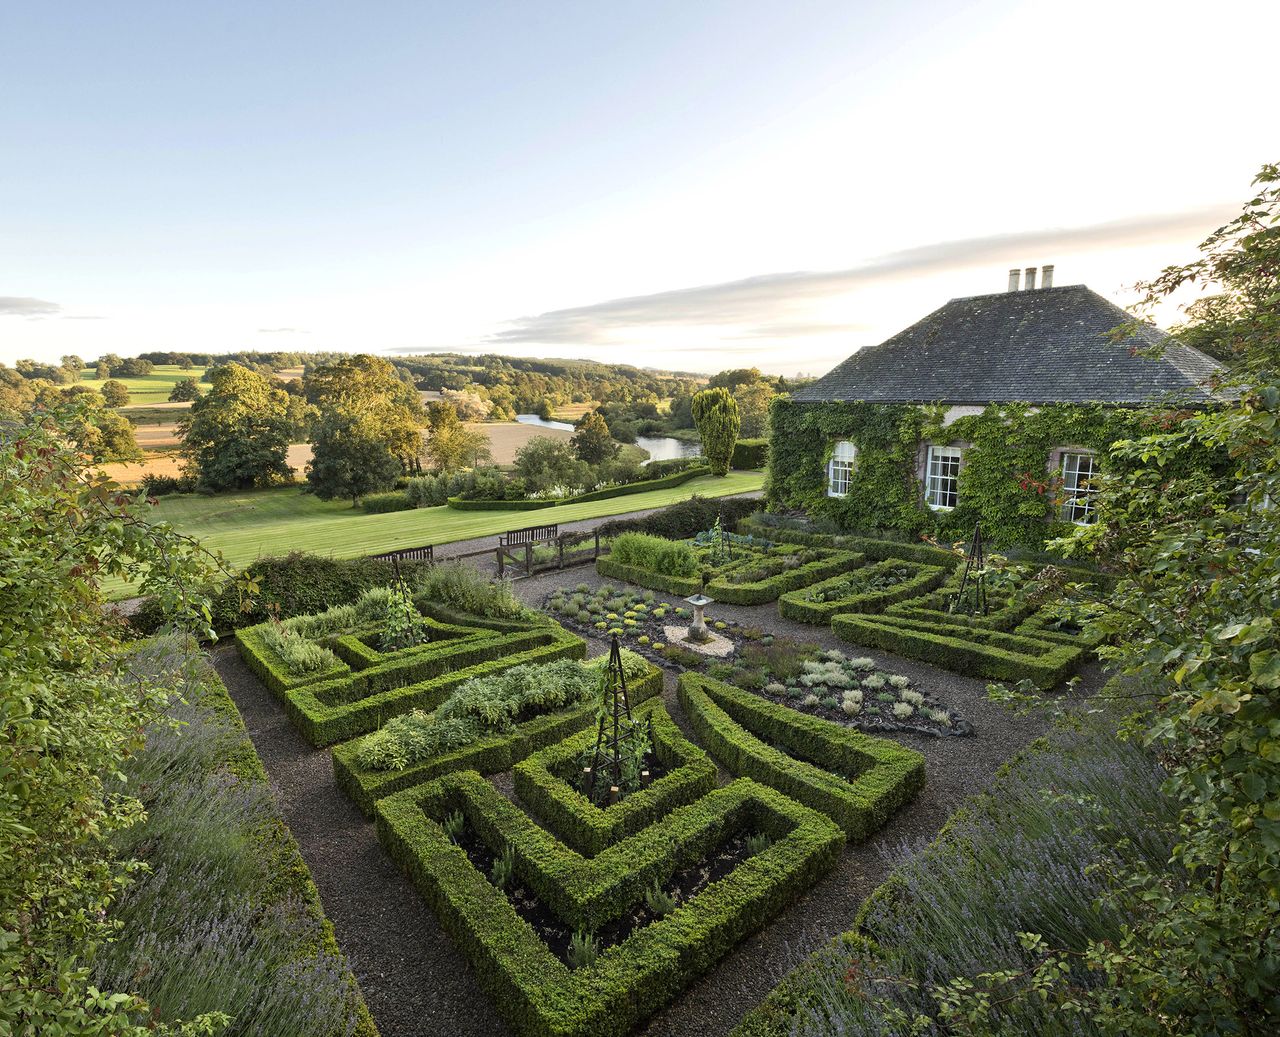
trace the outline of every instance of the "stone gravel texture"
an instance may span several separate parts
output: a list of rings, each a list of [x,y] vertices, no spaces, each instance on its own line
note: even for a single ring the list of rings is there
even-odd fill
[[[350,959],[375,1019],[385,1037],[498,1035],[508,1033],[467,963],[442,931],[433,914],[379,846],[374,828],[336,788],[328,750],[314,750],[292,729],[281,708],[243,664],[233,647],[220,647],[212,656],[242,714],[271,779],[283,812],[302,848],[342,947]],[[984,681],[954,675],[919,662],[851,646],[824,628],[784,620],[770,603],[762,606],[710,605],[708,618],[734,620],[855,654],[867,654],[930,690],[974,725],[973,737],[891,736],[925,754],[927,783],[921,795],[868,842],[847,847],[833,871],[764,929],[746,941],[638,1032],[651,1037],[717,1037],[728,1033],[805,953],[830,937],[849,928],[860,904],[884,879],[890,867],[888,852],[932,837],[964,798],[986,786],[1002,763],[1046,729],[1041,717],[1018,717],[987,701]],[[537,607],[555,586],[606,583],[589,566],[522,580],[515,585],[520,598]],[[664,695],[669,712],[687,732],[688,726],[675,696],[675,675],[669,672]],[[1075,695],[1092,694],[1103,682],[1097,665],[1085,669]],[[605,641],[591,638],[590,655],[606,651]],[[499,775],[494,783],[509,793],[509,775]]]

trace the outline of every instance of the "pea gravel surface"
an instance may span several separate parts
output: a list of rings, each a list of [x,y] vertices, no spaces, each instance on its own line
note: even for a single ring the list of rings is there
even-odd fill
[[[443,932],[433,914],[380,847],[373,827],[335,786],[329,751],[311,748],[292,728],[280,706],[244,665],[233,647],[220,647],[212,657],[237,704],[270,777],[280,805],[318,885],[326,909],[384,1037],[450,1034],[464,1037],[509,1034],[466,961]],[[719,1037],[729,1032],[805,953],[849,927],[860,904],[886,877],[894,856],[931,838],[964,798],[986,787],[1002,763],[1046,730],[1040,716],[1018,717],[987,701],[986,682],[951,674],[922,663],[847,644],[826,629],[781,619],[775,605],[731,606],[712,604],[708,618],[732,620],[849,653],[868,655],[932,691],[975,726],[973,737],[890,736],[926,755],[926,788],[869,841],[847,847],[832,872],[762,930],[745,941],[637,1033],[652,1037]],[[588,566],[521,580],[514,585],[519,597],[537,608],[555,587],[609,583]],[[689,726],[675,697],[675,672],[668,672],[664,694],[668,710],[686,732]],[[1074,695],[1093,694],[1103,681],[1099,666],[1086,667]],[[591,638],[589,655],[607,650],[604,641]],[[498,775],[494,784],[509,791],[509,775]]]

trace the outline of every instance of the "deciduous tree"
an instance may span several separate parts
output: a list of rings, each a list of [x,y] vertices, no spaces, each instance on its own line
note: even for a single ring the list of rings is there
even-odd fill
[[[482,430],[470,428],[462,422],[452,403],[441,400],[428,405],[428,433],[424,448],[427,465],[432,471],[451,474],[469,468],[475,468],[492,463],[492,454],[488,437]]]
[[[391,488],[399,474],[416,470],[422,441],[419,427],[425,418],[416,389],[401,380],[390,362],[367,354],[344,358],[316,369],[304,380],[307,396],[318,410],[312,437],[313,457],[307,471],[310,483],[321,499],[350,498],[354,504],[366,494]]]
[[[191,402],[200,398],[203,394],[198,381],[193,377],[179,379],[175,382],[168,397],[169,402]]]
[[[208,393],[193,402],[190,413],[179,425],[188,473],[210,488],[221,490],[266,486],[292,480],[293,471],[286,462],[289,445],[301,434],[300,420],[305,414],[292,397],[264,376],[233,362],[217,367]]]
[[[577,424],[575,433],[571,441],[574,449],[581,460],[593,466],[615,459],[621,446],[613,440],[603,416],[593,410],[582,417]]]
[[[108,794],[105,785],[126,754],[138,748],[145,725],[157,719],[163,689],[122,675],[120,623],[105,606],[101,581],[108,576],[140,580],[139,592],[159,594],[167,608],[208,634],[208,603],[194,590],[214,574],[197,545],[150,519],[145,497],[128,495],[94,472],[67,433],[84,415],[73,409],[37,412],[0,430],[0,677],[0,1032],[24,1035],[97,1034],[118,1037],[208,1032],[215,1019],[190,1028],[158,1023],[145,1003],[127,992],[97,992],[90,983],[93,951],[114,935],[109,907],[136,864],[115,859],[112,838],[142,815],[142,806],[132,795]]]
[[[107,406],[116,408],[126,406],[129,401],[130,396],[128,388],[121,381],[110,379],[101,384],[100,391],[103,399]]]

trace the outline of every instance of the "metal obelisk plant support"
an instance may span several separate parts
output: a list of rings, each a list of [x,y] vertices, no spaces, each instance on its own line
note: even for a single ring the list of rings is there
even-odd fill
[[[623,762],[636,755],[636,736],[638,732],[632,718],[618,638],[616,633],[612,639],[609,661],[602,678],[603,692],[597,739],[586,783],[586,794],[588,799],[595,803],[595,792],[603,770],[609,789],[609,802],[614,802],[623,783]]]
[[[951,600],[949,610],[953,613],[962,613],[970,615],[985,615],[989,612],[985,580],[985,553],[979,521],[976,525],[966,554],[966,561],[959,589]]]

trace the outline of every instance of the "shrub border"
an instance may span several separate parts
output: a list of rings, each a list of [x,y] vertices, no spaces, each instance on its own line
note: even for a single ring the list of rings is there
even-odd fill
[[[755,779],[834,819],[850,840],[864,840],[923,788],[925,777],[924,755],[887,739],[875,737],[792,709],[700,674],[685,672],[678,681],[678,696],[696,734],[731,773]],[[853,780],[837,777],[831,770],[858,774]],[[821,767],[792,755],[792,751],[820,761]]]
[[[338,943],[333,925],[325,913],[320,895],[296,839],[277,809],[269,823],[254,835],[268,860],[273,892],[301,903],[318,924],[313,943],[316,948],[343,963],[346,981],[356,1002],[356,1027],[353,1037],[378,1037],[378,1031],[350,965]],[[243,718],[220,676],[206,657],[201,657],[197,670],[199,704],[221,717],[229,729],[225,758],[227,770],[245,785],[270,786],[269,776],[247,732]]]
[[[724,956],[743,936],[755,931],[829,869],[840,853],[841,833],[829,819],[744,778],[669,816],[684,823],[728,801],[748,807],[777,830],[790,827],[765,851],[742,862],[737,868],[665,917],[634,932],[624,943],[605,950],[594,964],[571,972],[548,949],[506,899],[427,815],[424,809],[443,810],[467,783],[482,794],[486,788],[530,827],[539,844],[553,841],[474,772],[447,776],[378,802],[378,833],[389,853],[405,870],[470,961],[502,1014],[518,1033],[535,1037],[623,1037]],[[529,846],[516,846],[518,871]]]
[[[456,510],[469,511],[528,511],[563,505],[595,501],[679,486],[695,478],[712,474],[709,466],[699,466],[671,475],[597,490],[566,498],[550,498],[543,500],[530,500],[526,499],[510,501],[474,500],[458,497],[447,497],[447,506]]]

